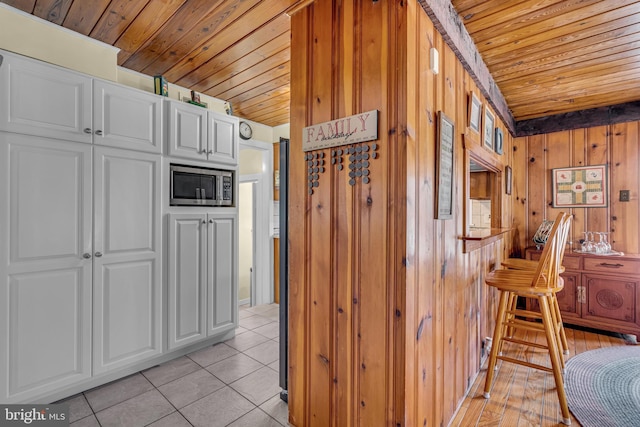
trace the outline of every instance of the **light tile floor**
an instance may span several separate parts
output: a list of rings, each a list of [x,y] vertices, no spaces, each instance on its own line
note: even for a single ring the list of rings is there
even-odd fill
[[[113,426],[132,427],[142,426],[165,427],[199,426],[208,427],[224,426],[241,427],[275,427],[288,426],[288,405],[280,399],[279,370],[279,319],[278,304],[240,308],[240,323],[234,338],[127,377],[63,400],[70,404],[70,420],[73,427]]]

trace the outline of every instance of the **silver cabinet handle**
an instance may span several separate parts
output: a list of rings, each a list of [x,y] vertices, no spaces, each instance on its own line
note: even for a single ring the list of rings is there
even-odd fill
[[[198,153],[203,154],[207,154],[207,150],[205,149],[203,149]]]
[[[96,135],[101,136],[102,136],[102,131],[100,130],[96,130],[95,133]]]
[[[208,153],[210,155],[214,154],[213,153],[213,150],[209,150]]]
[[[102,257],[103,254],[100,252],[95,252],[94,256],[97,258]]]
[[[202,222],[202,224],[206,224],[206,220],[203,219]]]
[[[89,128],[85,128],[84,131],[84,133],[89,134],[93,133],[91,132],[93,131]]]
[[[89,253],[85,253],[82,255],[84,259],[89,259],[91,258],[91,254]]]
[[[214,223],[214,220],[213,219],[209,219],[209,223]]]

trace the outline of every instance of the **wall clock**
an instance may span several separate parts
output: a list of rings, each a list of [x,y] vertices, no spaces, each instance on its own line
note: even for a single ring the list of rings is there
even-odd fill
[[[242,121],[239,124],[239,134],[242,139],[247,140],[251,139],[252,137],[252,129],[250,125],[246,122]]]

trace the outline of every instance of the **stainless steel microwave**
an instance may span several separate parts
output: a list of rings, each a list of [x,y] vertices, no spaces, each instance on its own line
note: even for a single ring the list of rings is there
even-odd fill
[[[233,206],[234,201],[233,188],[234,171],[216,169],[174,164],[170,164],[170,205],[175,206]]]

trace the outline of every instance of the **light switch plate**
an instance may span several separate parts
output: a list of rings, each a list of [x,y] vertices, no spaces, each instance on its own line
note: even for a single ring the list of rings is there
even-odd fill
[[[619,199],[622,202],[626,201],[630,201],[630,190],[620,190]]]

